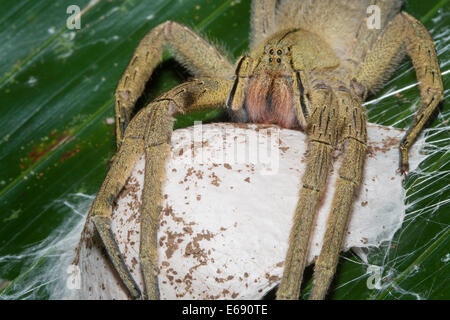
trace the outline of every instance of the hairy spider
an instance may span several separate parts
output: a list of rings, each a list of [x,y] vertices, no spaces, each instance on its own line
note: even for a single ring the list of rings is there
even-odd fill
[[[140,263],[145,285],[144,297],[154,299],[159,297],[157,281],[158,261],[156,239],[166,158],[169,153],[174,114],[218,106],[225,107],[235,121],[277,124],[282,127],[303,130],[308,136],[309,157],[303,177],[289,242],[284,272],[277,294],[277,299],[298,299],[307,251],[314,217],[332,166],[332,152],[340,145],[343,149],[343,164],[340,168],[322,251],[315,264],[314,279],[310,299],[323,299],[332,280],[338,261],[339,254],[353,199],[361,180],[366,154],[366,114],[362,104],[368,94],[380,88],[406,54],[411,58],[419,81],[421,104],[412,124],[400,144],[400,171],[405,174],[408,169],[408,150],[443,97],[443,86],[437,58],[432,39],[423,25],[405,12],[400,12],[401,0],[319,0],[313,1],[259,0],[252,2],[250,51],[238,59],[235,66],[214,47],[190,29],[175,22],[168,21],[152,29],[140,42],[116,89],[115,98],[117,150],[110,169],[90,210],[90,215],[115,269],[132,297],[138,298],[143,295],[126,267],[111,230],[111,218],[113,205],[140,155],[145,152],[145,180],[142,198],[140,244]],[[174,55],[196,78],[175,87],[153,101],[131,118],[134,107],[154,69],[162,61],[162,53],[168,47]],[[380,17],[380,28],[371,28],[367,22],[367,7],[376,4]]]

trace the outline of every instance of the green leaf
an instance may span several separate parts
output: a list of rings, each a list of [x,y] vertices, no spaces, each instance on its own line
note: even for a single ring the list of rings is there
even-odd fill
[[[174,20],[187,25],[226,47],[234,59],[248,49],[250,6],[247,0],[197,0],[193,1],[171,0],[77,1],[23,0],[0,2],[0,55],[2,62],[0,69],[0,222],[0,279],[15,280],[3,294],[26,298],[33,290],[38,293],[32,298],[45,298],[49,295],[42,288],[25,290],[20,284],[42,272],[45,261],[52,258],[54,242],[45,241],[54,230],[64,226],[69,230],[81,218],[58,201],[76,194],[96,194],[106,174],[109,160],[114,152],[114,125],[108,124],[113,115],[113,95],[115,87],[138,42],[150,29],[167,20]],[[397,299],[422,298],[439,299],[448,298],[449,247],[448,226],[450,171],[448,144],[449,138],[448,128],[449,108],[445,104],[439,115],[430,126],[427,137],[431,153],[406,184],[408,208],[405,224],[392,242],[371,250],[368,263],[383,267],[381,289],[368,290],[367,285],[367,264],[351,253],[343,254],[330,297],[336,299]],[[417,86],[400,92],[401,98],[390,93],[417,83],[410,61],[405,61],[380,93],[370,99],[381,99],[367,106],[370,121],[405,128],[410,122],[419,97]],[[450,15],[447,0],[432,3],[418,0],[410,0],[405,5],[405,10],[423,21],[436,41],[445,87],[449,87],[449,34]],[[148,100],[186,79],[186,72],[171,59],[166,59],[152,78]],[[218,120],[224,117],[221,111],[216,110],[177,118],[176,128],[191,125],[195,119]],[[80,30],[69,30],[65,24],[69,16],[66,11],[68,5],[78,5],[82,10]],[[23,254],[38,243],[49,247],[44,257]]]

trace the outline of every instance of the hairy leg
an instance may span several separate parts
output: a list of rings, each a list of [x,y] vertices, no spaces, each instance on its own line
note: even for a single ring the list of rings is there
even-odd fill
[[[336,115],[335,100],[330,89],[324,87],[312,91],[311,98],[312,111],[310,116],[311,121],[311,125],[308,131],[309,139],[309,148],[310,152],[306,168],[302,180],[302,186],[300,191],[289,240],[289,246],[285,262],[285,267],[282,279],[277,294],[277,299],[298,299],[307,256],[311,232],[316,211],[325,186],[331,165],[334,140],[334,131]]]
[[[229,95],[226,102],[226,106],[232,117],[235,122],[247,122],[248,118],[246,110],[244,110],[245,97],[249,81],[250,74],[252,67],[252,59],[248,56],[242,56],[239,60],[235,72],[235,77],[234,82]]]
[[[147,126],[145,130],[145,162],[144,185],[142,196],[142,202],[140,222],[140,249],[139,258],[145,286],[145,293],[144,298],[153,299],[159,299],[159,291],[157,277],[158,273],[157,232],[159,224],[159,214],[161,209],[162,195],[162,188],[164,184],[165,172],[165,163],[170,151],[170,138],[172,133],[173,123],[172,114],[177,110],[171,104],[171,100],[163,100],[154,104],[149,111],[148,116]]]
[[[309,100],[307,98],[311,90],[310,85],[308,81],[308,77],[306,75],[304,71],[295,71],[293,74],[293,83],[294,101],[294,105],[297,111],[297,119],[299,123],[301,128],[305,129],[308,126],[309,114],[311,107]]]
[[[133,298],[139,298],[141,294],[140,290],[134,280],[125,264],[111,230],[111,219],[113,207],[117,197],[125,184],[134,167],[135,163],[144,151],[143,128],[145,128],[144,118],[137,115],[135,120],[132,121],[125,132],[122,146],[116,154],[110,169],[89,211],[88,219],[91,219],[100,236],[110,260],[125,286]]]
[[[170,48],[176,58],[192,72],[194,76],[224,77],[232,75],[233,71],[233,66],[216,48],[203,39],[190,29],[175,22],[169,21],[159,25],[150,31],[141,41],[136,49],[130,62],[120,80],[115,93],[116,135],[118,149],[122,143],[125,130],[130,120],[133,109],[137,100],[141,95],[149,78],[156,67],[162,60],[162,53],[166,48]]]
[[[157,232],[162,199],[162,189],[165,178],[165,162],[170,150],[170,139],[172,131],[172,114],[181,113],[224,104],[232,85],[232,80],[218,80],[205,78],[187,82],[174,88],[153,102],[149,108],[147,124],[145,132],[145,154],[146,158],[145,167],[144,185],[142,198],[141,225],[140,261],[146,289],[146,298],[153,299],[159,299],[157,276],[158,269],[157,240]]]
[[[363,107],[346,92],[337,92],[338,101],[342,104],[339,109],[343,111],[348,110],[345,117],[346,121],[341,124],[344,128],[344,140],[345,152],[343,161],[339,171],[339,175],[335,185],[335,190],[331,210],[327,222],[326,231],[320,255],[315,264],[313,286],[310,299],[324,299],[335,272],[338,262],[344,236],[355,195],[359,189],[359,186],[362,178],[367,146],[366,118]]]
[[[364,62],[359,68],[356,74],[355,80],[368,90],[373,90],[380,86],[387,77],[389,77],[393,69],[392,65],[398,62],[405,50],[411,59],[414,66],[419,84],[421,99],[420,106],[414,118],[413,123],[400,144],[400,169],[403,173],[407,173],[408,169],[408,151],[411,146],[434,111],[443,97],[443,84],[438,61],[432,38],[422,23],[417,20],[406,13],[402,12],[388,25],[385,32],[365,58]],[[403,42],[397,40],[404,39]]]
[[[352,67],[356,67],[359,62],[363,60],[371,44],[375,43],[380,35],[385,29],[387,24],[391,22],[399,11],[403,1],[401,0],[370,0],[367,6],[375,6],[379,9],[380,19],[380,28],[368,28],[368,18],[366,14],[362,17],[360,24],[356,33],[355,44],[348,53],[349,59],[353,62]],[[396,65],[392,65],[392,71],[395,71]],[[404,56],[401,54],[400,59]]]
[[[139,298],[141,293],[124,262],[111,230],[111,220],[113,205],[118,195],[123,188],[138,158],[144,151],[146,156],[146,163],[142,201],[141,220],[141,234],[140,257],[145,286],[146,297],[154,299],[159,297],[157,286],[157,260],[156,237],[164,177],[165,161],[170,149],[169,145],[173,124],[172,115],[198,109],[224,105],[232,85],[232,80],[203,78],[184,83],[172,89],[139,112],[133,119],[125,132],[124,142],[114,160],[111,168],[90,210],[90,215],[116,271],[133,298]]]

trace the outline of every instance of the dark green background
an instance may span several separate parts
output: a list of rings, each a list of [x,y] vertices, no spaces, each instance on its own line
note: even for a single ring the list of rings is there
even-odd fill
[[[51,204],[74,193],[95,194],[106,174],[108,162],[114,152],[114,126],[108,125],[105,120],[113,116],[113,94],[115,87],[139,40],[154,26],[169,19],[181,22],[224,45],[234,58],[247,51],[249,28],[249,0],[204,0],[100,1],[84,13],[81,19],[81,30],[70,31],[66,28],[67,6],[75,4],[85,9],[89,0],[27,0],[17,1],[0,1],[0,278],[10,280],[33,272],[26,273],[36,258],[10,259],[10,255],[17,257],[24,249],[45,239],[53,230],[67,220],[70,212],[55,209]],[[410,205],[405,223],[393,242],[380,249],[371,249],[370,262],[383,266],[384,286],[383,290],[367,290],[366,266],[353,253],[346,253],[341,261],[330,298],[339,299],[414,299],[416,292],[421,298],[438,299],[449,298],[449,200],[450,170],[448,145],[449,137],[448,126],[449,108],[443,104],[440,113],[431,124],[428,140],[431,145],[431,155],[421,165],[420,173],[413,173],[406,186]],[[409,0],[403,9],[423,21],[436,41],[442,72],[448,71],[450,58],[448,50],[450,17],[448,1]],[[402,92],[402,99],[394,95],[369,106],[369,121],[404,128],[410,123],[415,104],[418,100],[418,89],[415,87]],[[167,60],[152,79],[152,92],[147,95],[149,99],[183,80],[187,74],[171,60]],[[383,90],[372,99],[417,82],[409,59],[405,61]],[[195,119],[223,119],[220,110],[178,119],[176,127],[188,126]],[[444,86],[448,88],[449,78],[447,73],[444,77]],[[48,294],[43,290],[38,296],[44,299]],[[8,291],[18,290],[11,286]],[[305,286],[308,291],[310,281]]]

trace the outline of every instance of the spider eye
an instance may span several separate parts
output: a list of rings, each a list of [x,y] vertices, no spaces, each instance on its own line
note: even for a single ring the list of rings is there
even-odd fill
[[[281,59],[279,58],[277,58],[277,63],[281,63]]]
[[[282,52],[279,48],[277,51],[278,56],[279,55],[283,54],[282,53]]]
[[[271,48],[269,52],[272,56],[274,54],[274,50],[272,49]]]
[[[269,58],[269,62],[272,62],[274,60],[271,58]]]

